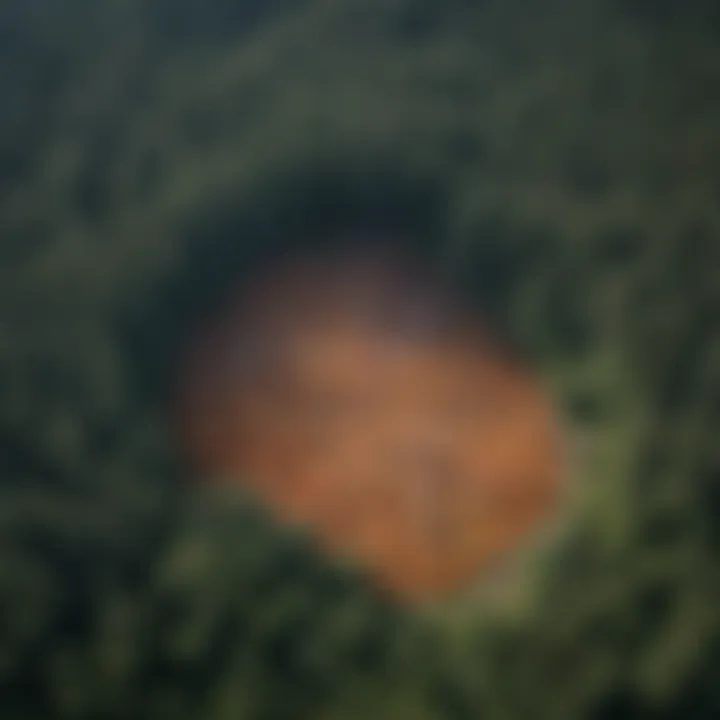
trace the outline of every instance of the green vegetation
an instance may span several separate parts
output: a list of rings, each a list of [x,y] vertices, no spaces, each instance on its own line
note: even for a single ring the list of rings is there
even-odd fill
[[[720,716],[720,524],[720,342],[718,338],[720,243],[720,13],[715,1],[507,0],[173,0],[9,0],[0,6],[0,697],[1,718],[324,718],[529,718],[708,718]],[[167,411],[177,350],[194,326],[258,260],[295,244],[321,242],[337,229],[400,229],[484,306],[557,388],[563,406],[593,441],[582,471],[583,499],[562,539],[538,563],[524,612],[500,619],[479,607],[452,630],[379,597],[362,579],[331,567],[303,540],[248,509],[200,491],[179,460]]]

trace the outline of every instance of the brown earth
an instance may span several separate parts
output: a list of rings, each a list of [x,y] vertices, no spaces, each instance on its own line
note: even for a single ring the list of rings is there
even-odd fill
[[[195,341],[182,366],[178,409],[181,438],[192,462],[204,475],[243,485],[265,502],[280,521],[308,526],[321,546],[333,555],[358,560],[382,586],[407,599],[425,599],[444,595],[466,586],[504,558],[555,506],[563,456],[558,427],[549,401],[536,380],[445,287],[400,258],[351,254],[290,261],[258,275]]]

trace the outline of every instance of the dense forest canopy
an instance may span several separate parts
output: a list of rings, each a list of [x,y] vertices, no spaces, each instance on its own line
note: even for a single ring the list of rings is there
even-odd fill
[[[719,673],[720,347],[718,341],[720,232],[720,10],[712,0],[678,3],[638,0],[365,0],[105,0],[9,0],[0,6],[0,612],[0,706],[3,718],[496,718],[712,718],[720,714]],[[578,461],[579,497],[557,540],[527,559],[526,578],[498,612],[485,604],[428,615],[392,604],[363,579],[321,558],[307,538],[248,506],[200,490],[180,459],[166,411],[179,346],[262,257],[331,238],[338,229],[391,230],[409,238],[511,338],[549,383],[587,445]]]

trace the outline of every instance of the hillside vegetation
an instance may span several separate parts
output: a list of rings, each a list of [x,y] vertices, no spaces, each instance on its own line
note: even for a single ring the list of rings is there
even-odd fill
[[[714,1],[524,0],[104,0],[9,0],[0,6],[0,709],[3,720],[54,718],[350,719],[499,718],[711,718],[720,715],[719,547],[720,403],[720,239],[720,14]],[[302,536],[254,510],[201,490],[180,461],[167,413],[177,352],[189,334],[260,258],[294,245],[311,245],[347,228],[392,230],[407,237],[486,311],[550,382],[575,429],[591,440],[577,473],[582,491],[561,538],[536,564],[519,613],[498,617],[479,606],[451,624],[390,603],[360,577],[330,566]]]

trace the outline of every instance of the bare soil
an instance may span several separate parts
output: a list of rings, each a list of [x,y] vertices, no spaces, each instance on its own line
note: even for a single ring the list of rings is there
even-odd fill
[[[178,397],[178,418],[182,443],[190,460],[204,477],[245,487],[261,499],[281,522],[307,526],[321,547],[335,557],[355,559],[384,588],[407,600],[426,600],[450,594],[470,584],[509,553],[533,527],[550,516],[556,504],[563,457],[561,434],[549,399],[527,369],[446,286],[400,257],[352,253],[291,260],[258,274],[194,340],[182,366]]]

